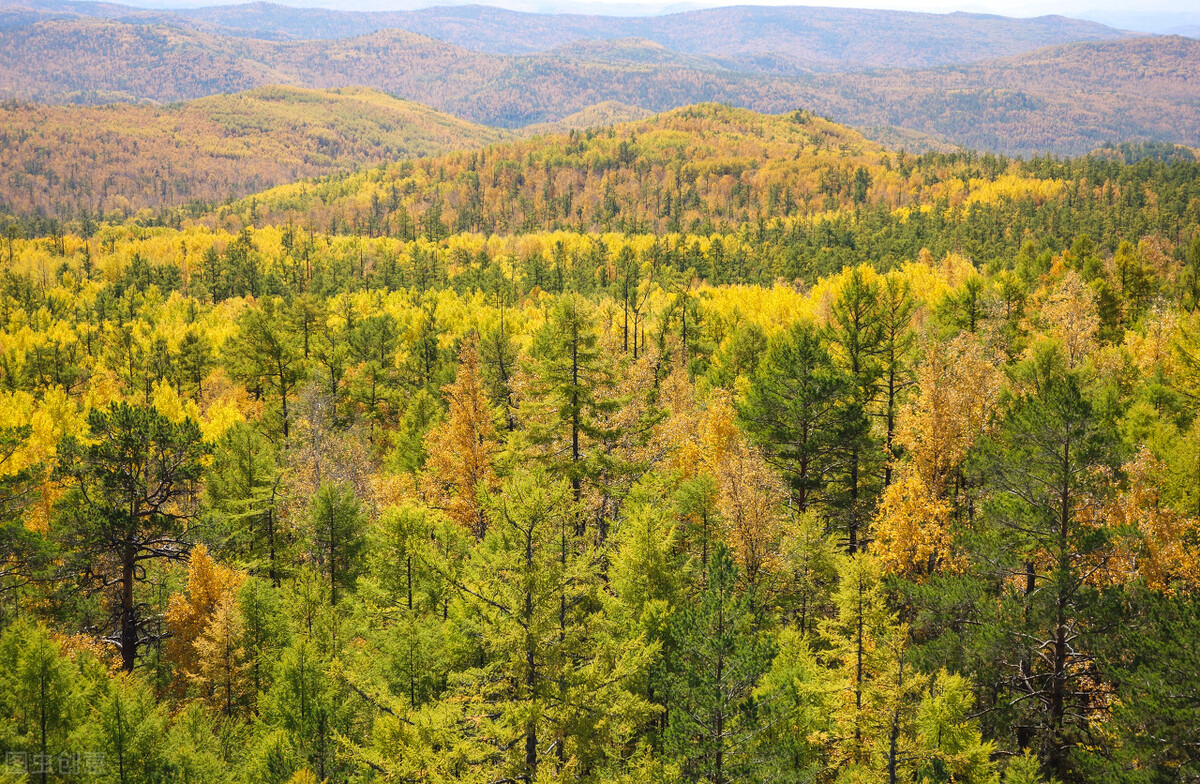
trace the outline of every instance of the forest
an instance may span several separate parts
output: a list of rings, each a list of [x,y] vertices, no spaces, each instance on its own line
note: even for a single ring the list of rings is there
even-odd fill
[[[713,782],[1046,784],[1200,781],[1200,161],[1183,149],[1131,143],[1074,159],[890,151],[809,112],[772,116],[705,104],[610,128],[554,134],[304,181],[219,205],[0,217],[0,781],[223,782]]]
[[[509,129],[556,121],[599,103],[614,101],[656,112],[714,100],[760,112],[783,113],[801,107],[851,126],[896,128],[933,135],[971,149],[1029,157],[1036,154],[1082,155],[1106,142],[1129,140],[1200,145],[1200,114],[1193,87],[1200,79],[1200,39],[1177,36],[1130,37],[1110,28],[1031,31],[1038,20],[1004,20],[960,15],[889,21],[867,12],[787,30],[797,22],[767,11],[764,20],[712,13],[655,36],[661,17],[611,32],[548,30],[535,52],[495,54],[497,37],[517,45],[511,28],[530,19],[509,20],[416,19],[403,28],[373,26],[358,36],[280,41],[155,19],[62,18],[0,29],[0,98],[55,104],[97,104],[183,101],[279,84],[314,89],[368,87],[474,122]],[[60,67],[63,51],[73,52],[70,69]]]
[[[511,134],[477,125],[367,89],[313,90],[269,86],[232,95],[216,95],[166,107],[143,104],[116,104],[100,107],[61,107],[15,102],[0,104],[0,165],[5,173],[0,189],[0,212],[73,219],[84,212],[100,217],[115,213],[120,220],[140,210],[220,202],[308,177],[494,143]]]

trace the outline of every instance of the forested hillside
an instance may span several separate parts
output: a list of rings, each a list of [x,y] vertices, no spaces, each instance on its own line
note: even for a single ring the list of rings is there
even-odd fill
[[[483,5],[439,6],[411,11],[359,12],[320,8],[300,8],[264,2],[168,10],[146,10],[118,4],[56,0],[10,0],[6,25],[67,18],[94,17],[143,24],[159,24],[268,40],[303,40],[349,38],[388,29],[408,30],[471,50],[496,54],[530,54],[576,41],[646,38],[679,53],[744,58],[747,63],[774,58],[790,64],[840,70],[870,67],[918,68],[1012,55],[1051,45],[1120,38],[1126,33],[1097,23],[1057,16],[1014,18],[969,13],[937,14],[833,8],[747,6],[698,10],[658,16],[608,16],[556,13],[524,13]]]
[[[879,70],[832,74],[803,72],[768,52],[752,63],[733,52],[717,56],[682,53],[642,39],[576,42],[533,55],[489,55],[395,28],[343,39],[276,42],[175,27],[89,18],[52,21],[0,30],[0,96],[51,103],[169,102],[277,84],[323,89],[365,85],[482,124],[511,128],[556,121],[600,103],[616,102],[657,112],[710,100],[776,114],[803,108],[850,125],[873,128],[885,139],[930,137],[967,147],[1028,156],[1041,153],[1082,154],[1106,142],[1140,140],[1200,145],[1200,107],[1195,86],[1200,80],[1200,41],[1176,36],[1067,44],[1016,56],[924,70]],[[73,53],[69,67],[59,57],[65,50]]]
[[[229,96],[221,95],[169,106],[115,104],[102,107],[65,107],[12,103],[0,106],[0,165],[7,173],[0,190],[0,208],[28,215],[36,212],[71,217],[83,211],[100,216],[116,210],[122,219],[143,208],[175,207],[194,202],[214,203],[306,177],[485,145],[511,136],[502,131],[473,124],[372,90],[352,88],[329,91],[268,87]]]
[[[121,220],[5,221],[0,250],[0,736],[10,779],[56,780],[50,769],[108,782],[972,782],[1189,781],[1199,776],[1200,494],[1200,165],[1193,156],[1130,146],[1083,159],[1018,161],[974,153],[903,155],[805,112],[773,117],[707,104],[615,127],[535,138],[280,187],[199,215],[178,209]]]
[[[892,125],[940,135],[971,149],[988,149],[1029,156],[1040,153],[1080,154],[1097,145],[1089,141],[1159,141],[1194,145],[1192,109],[1198,105],[1195,86],[1200,78],[1200,39],[1171,36],[1054,47],[1008,59],[915,72],[895,71],[818,78],[811,88],[823,95],[813,103],[823,112],[851,125]]]

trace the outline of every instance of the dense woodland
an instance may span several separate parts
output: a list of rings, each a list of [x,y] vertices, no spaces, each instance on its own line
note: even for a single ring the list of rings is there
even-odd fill
[[[897,154],[805,113],[773,118],[705,105],[611,131],[564,134],[285,187],[202,214],[171,209],[130,219],[7,220],[0,247],[0,746],[8,755],[3,781],[43,782],[69,775],[114,782],[592,781],[597,782],[1185,782],[1200,779],[1200,603],[1200,163],[1153,147],[1072,160]]]
[[[322,90],[268,87],[231,95],[218,95],[169,106],[115,104],[99,107],[63,107],[13,102],[0,105],[0,211],[74,219],[82,214],[122,220],[140,210],[223,201],[307,177],[482,146],[510,137],[510,133],[477,125],[367,89]]]

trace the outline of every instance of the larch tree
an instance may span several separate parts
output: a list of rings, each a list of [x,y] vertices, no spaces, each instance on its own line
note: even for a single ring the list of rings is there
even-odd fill
[[[342,485],[324,484],[318,489],[310,515],[310,525],[313,532],[314,558],[325,574],[330,588],[330,603],[337,605],[342,591],[353,589],[356,576],[364,569],[360,556],[366,545],[365,535],[366,517],[352,488]]]
[[[166,653],[176,670],[176,688],[183,695],[188,676],[197,670],[197,653],[196,644],[211,622],[218,605],[234,600],[245,575],[216,562],[201,543],[193,549],[188,567],[187,591],[175,594],[170,599],[165,617],[168,633]]]
[[[885,423],[885,461],[884,488],[892,482],[892,456],[897,412],[901,404],[901,398],[912,382],[911,362],[916,344],[916,338],[912,325],[917,303],[907,279],[896,271],[886,276],[880,289],[879,310],[881,381],[883,388],[884,407],[882,413]]]
[[[664,739],[666,750],[680,762],[683,775],[689,780],[727,784],[745,777],[758,763],[755,739],[762,727],[757,720],[754,690],[770,662],[772,645],[766,635],[755,628],[753,611],[749,599],[738,590],[737,566],[727,550],[719,546],[710,560],[702,589],[692,602],[682,605],[670,621],[662,689],[668,709],[668,725]]]
[[[250,664],[244,642],[244,624],[236,594],[231,592],[223,596],[214,608],[204,629],[193,643],[195,654],[194,670],[187,675],[216,713],[230,719],[239,716],[249,706],[251,699]]]
[[[927,574],[953,561],[953,523],[960,515],[961,497],[967,494],[966,477],[962,469],[971,448],[990,426],[1002,375],[976,336],[963,334],[945,343],[932,343],[925,349],[925,358],[916,371],[917,392],[914,399],[900,409],[894,442],[903,459],[895,460],[895,481],[884,490],[874,525],[874,550],[888,571],[912,576]]]
[[[257,572],[265,572],[274,585],[279,586],[287,541],[279,516],[279,497],[282,474],[276,462],[275,451],[270,441],[249,424],[239,423],[228,430],[216,444],[211,468],[207,474],[205,487],[207,503],[220,517],[229,548],[245,559],[246,566]]]
[[[839,459],[830,500],[846,533],[847,550],[852,554],[858,551],[863,527],[873,503],[870,493],[874,484],[872,475],[882,453],[876,453],[871,423],[872,408],[877,400],[882,369],[879,359],[882,338],[879,285],[861,267],[851,269],[831,310],[826,332],[835,362],[848,377],[849,389],[837,412],[836,434]]]
[[[499,777],[532,782],[550,770],[561,774],[570,767],[578,774],[605,766],[606,756],[648,716],[649,706],[628,692],[624,682],[643,669],[654,651],[635,641],[619,642],[612,636],[593,633],[605,622],[598,609],[601,586],[597,553],[575,529],[570,486],[540,470],[514,475],[489,501],[491,526],[480,547],[473,549],[458,575],[453,564],[442,561],[440,568],[458,592],[464,605],[479,617],[483,661],[458,677],[458,688],[469,690],[460,697],[477,706],[476,741],[488,750],[489,768]]]
[[[292,419],[288,404],[293,402],[297,387],[307,374],[301,338],[289,328],[282,304],[272,299],[265,299],[260,306],[248,308],[238,320],[238,329],[223,348],[222,354],[231,376],[245,384],[246,388],[263,398],[277,403],[280,429],[285,442],[290,436]]]
[[[568,294],[557,301],[543,328],[535,337],[531,361],[530,393],[523,417],[532,440],[545,454],[548,465],[562,472],[571,485],[574,503],[582,502],[586,484],[596,473],[591,446],[596,440],[612,437],[604,428],[605,414],[619,402],[602,394],[602,388],[611,383],[607,365],[602,355],[591,306],[578,295]],[[587,519],[581,514],[577,524],[581,533]]]
[[[499,445],[496,436],[493,410],[488,399],[481,371],[478,340],[471,336],[460,348],[458,373],[454,382],[442,389],[448,405],[447,418],[427,434],[426,477],[434,503],[445,510],[449,517],[481,539],[486,532],[487,523],[480,497],[481,492],[493,490],[497,483],[494,462]]]

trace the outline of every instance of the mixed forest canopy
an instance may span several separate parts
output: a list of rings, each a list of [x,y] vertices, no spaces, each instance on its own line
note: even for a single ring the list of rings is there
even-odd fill
[[[16,214],[3,220],[0,261],[0,745],[9,756],[4,781],[57,781],[61,770],[110,782],[1006,782],[1186,782],[1199,778],[1200,629],[1200,163],[1183,149],[1124,144],[1084,158],[1013,160],[987,153],[903,154],[804,111],[778,116],[703,104],[613,127],[546,135],[289,184],[225,204],[126,211],[77,207],[53,218]]]

